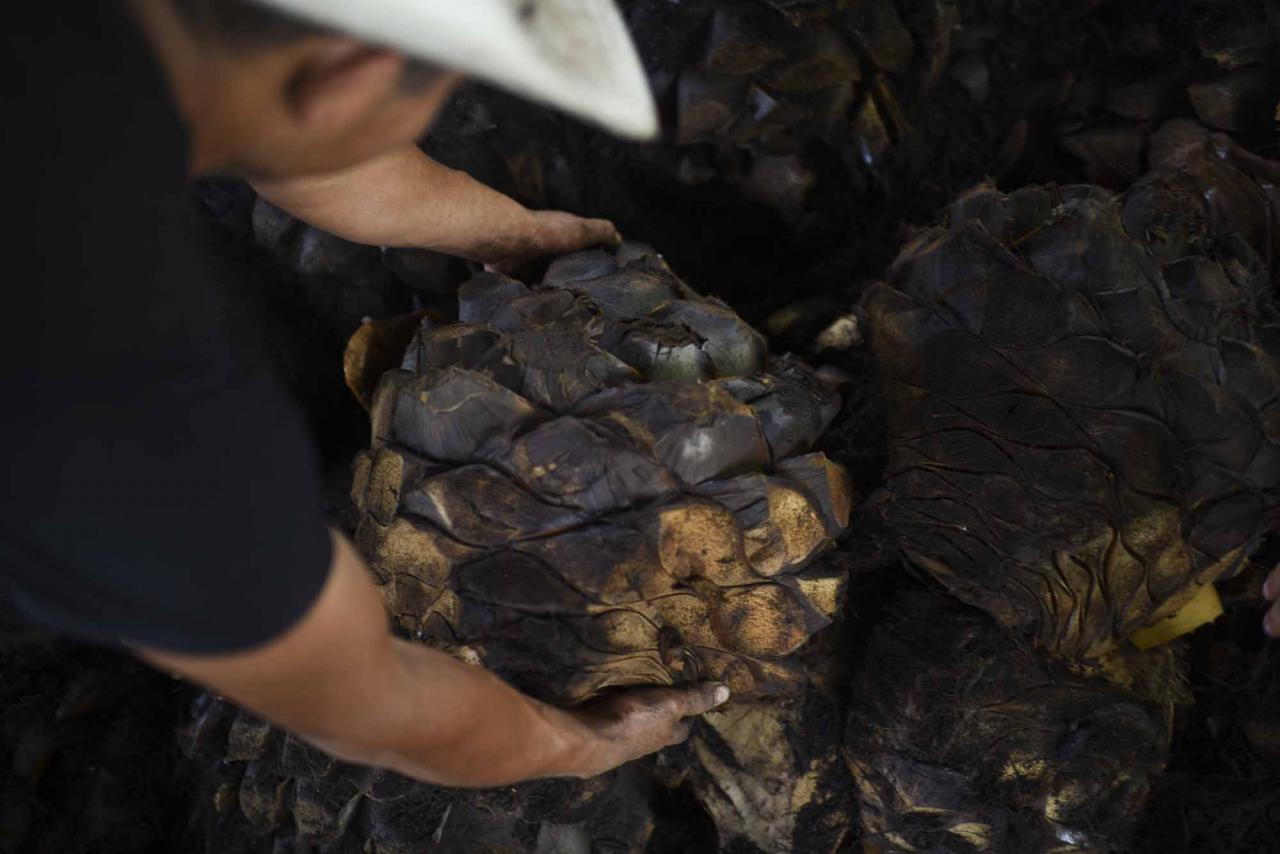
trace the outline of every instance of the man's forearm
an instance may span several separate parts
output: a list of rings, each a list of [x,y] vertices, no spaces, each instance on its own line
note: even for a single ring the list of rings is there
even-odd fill
[[[408,146],[387,153],[343,172],[271,182],[255,182],[255,188],[267,199],[314,226],[356,242],[379,246],[428,249],[511,270],[534,258],[573,252],[595,245],[616,243],[620,238],[613,224],[605,220],[584,218],[557,211],[532,211],[465,174],[438,164],[415,146]]]
[[[591,742],[587,729],[567,714],[520,694],[485,670],[468,665],[436,651],[397,640],[390,682],[367,723],[355,717],[348,721],[350,733],[335,741],[316,739],[323,746],[346,760],[389,768],[415,778],[452,786],[497,786],[523,780],[572,774],[590,760]],[[362,729],[371,724],[382,728],[376,733]]]
[[[359,554],[345,538],[336,535],[333,562],[327,583],[311,612],[298,626],[266,648],[237,655],[211,658],[175,656],[156,651],[143,652],[150,661],[203,683],[349,761],[388,767],[432,783],[461,786],[501,785],[535,777],[568,775],[591,759],[590,732],[570,716],[526,697],[483,669],[465,664],[440,652],[394,639],[388,630],[384,605]]]
[[[314,226],[359,243],[395,247],[423,247],[483,262],[503,248],[496,241],[514,242],[528,236],[533,226],[531,212],[510,198],[483,185],[466,174],[441,165],[414,146],[408,145],[341,172],[277,182],[257,182],[254,187],[266,198]]]

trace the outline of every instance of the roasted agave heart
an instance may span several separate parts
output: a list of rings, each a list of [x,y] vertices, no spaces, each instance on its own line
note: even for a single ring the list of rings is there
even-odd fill
[[[357,537],[403,629],[477,659],[528,691],[562,702],[578,702],[613,687],[721,679],[740,697],[793,691],[800,676],[788,658],[836,613],[842,575],[805,569],[847,526],[851,497],[842,467],[810,449],[834,416],[839,400],[801,363],[768,359],[763,339],[723,304],[695,296],[651,251],[627,246],[618,253],[593,252],[561,258],[534,289],[495,274],[481,274],[460,289],[460,325],[422,324],[399,370],[386,374],[372,402],[374,449],[359,462],[354,492],[362,517]]]
[[[925,231],[904,249],[886,281],[869,292],[866,305],[890,407],[890,461],[881,510],[908,555],[960,598],[993,614],[1005,625],[1030,630],[1044,647],[1067,656],[1096,656],[1192,599],[1201,587],[1238,568],[1272,524],[1280,497],[1280,323],[1266,260],[1221,217],[1208,216],[1213,196],[1189,191],[1179,174],[1155,173],[1120,198],[1095,187],[1029,187],[1006,195],[984,185],[955,202],[946,225]]]

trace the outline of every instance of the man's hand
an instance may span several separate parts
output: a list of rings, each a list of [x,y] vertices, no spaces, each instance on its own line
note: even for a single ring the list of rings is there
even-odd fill
[[[635,689],[608,697],[569,713],[590,733],[590,748],[579,766],[571,770],[576,777],[592,777],[666,747],[684,742],[689,736],[694,718],[727,702],[731,693],[727,687],[712,682],[687,688]]]
[[[504,272],[517,271],[536,259],[619,242],[620,238],[612,223],[555,211],[534,212],[465,174],[435,162],[415,146],[406,146],[342,172],[255,184],[255,189],[267,199],[309,224],[355,242],[386,247],[430,249],[481,263]]]
[[[1278,565],[1264,582],[1263,591],[1265,598],[1272,603],[1264,617],[1263,626],[1267,635],[1274,638],[1280,638],[1280,565]]]
[[[485,262],[489,268],[509,275],[518,276],[532,263],[540,259],[570,253],[597,246],[616,246],[622,239],[614,224],[608,220],[588,219],[558,211],[529,212],[526,225],[521,229],[526,235],[508,249],[502,246],[502,241],[496,241],[487,254],[494,256],[505,255]]]

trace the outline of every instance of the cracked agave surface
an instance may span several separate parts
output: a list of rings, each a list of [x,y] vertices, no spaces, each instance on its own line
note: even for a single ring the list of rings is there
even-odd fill
[[[650,249],[626,244],[615,253],[596,251],[560,258],[535,288],[495,274],[480,274],[459,289],[459,324],[420,323],[398,369],[386,373],[370,395],[374,446],[357,461],[352,495],[361,515],[356,536],[400,632],[490,668],[526,692],[569,706],[612,689],[719,679],[733,688],[737,713],[715,719],[721,753],[692,772],[705,798],[769,772],[768,792],[748,801],[722,798],[710,807],[722,838],[790,839],[796,814],[808,804],[836,839],[848,828],[847,805],[813,783],[836,769],[833,750],[821,762],[783,749],[793,707],[815,689],[794,654],[840,610],[846,573],[817,559],[847,527],[852,497],[845,470],[812,448],[835,415],[840,401],[806,366],[788,359],[769,359],[762,337],[723,304],[696,296]],[[205,698],[187,734],[189,754],[210,759],[204,812],[193,820],[194,846],[214,850],[255,850],[267,841],[379,852],[504,850],[548,852],[641,849],[654,826],[648,802],[626,773],[584,783],[550,782],[480,794],[454,792],[347,765],[227,704]],[[351,376],[369,378],[371,358],[351,357]],[[359,347],[386,350],[368,329]]]
[[[1220,201],[1189,164],[1215,155],[1197,148],[1173,171],[1152,174],[1120,198],[1096,187],[1028,187],[1006,195],[984,185],[953,204],[947,225],[924,232],[904,249],[888,278],[869,293],[867,304],[890,405],[890,462],[882,510],[908,555],[963,600],[986,610],[1007,626],[1028,630],[1043,647],[1067,657],[1102,656],[1135,631],[1187,603],[1202,586],[1236,570],[1269,527],[1280,496],[1280,325],[1264,245],[1253,249],[1216,206]],[[1219,159],[1237,184],[1251,180]],[[1267,197],[1258,190],[1259,212],[1267,211]]]

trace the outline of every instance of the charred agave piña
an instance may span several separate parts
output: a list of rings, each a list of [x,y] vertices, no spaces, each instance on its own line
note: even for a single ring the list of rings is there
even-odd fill
[[[1029,187],[1006,195],[983,185],[954,203],[946,226],[925,231],[903,250],[888,279],[868,292],[866,307],[889,402],[890,462],[878,508],[907,555],[955,595],[996,619],[940,601],[910,599],[877,633],[855,685],[846,750],[861,793],[864,829],[882,851],[1126,851],[1149,783],[1166,761],[1171,706],[1185,694],[1181,663],[1169,646],[1139,653],[1128,639],[1240,567],[1270,528],[1280,499],[1280,321],[1273,290],[1270,165],[1184,127],[1159,155],[1164,166],[1119,198],[1097,187]]]
[[[1106,4],[1097,30],[1107,32],[1099,52],[1107,61],[1062,72],[1073,79],[1059,110],[1058,132],[1063,148],[1083,161],[1087,180],[1124,190],[1145,172],[1144,160],[1154,167],[1152,132],[1169,119],[1195,119],[1212,129],[1230,132],[1248,147],[1262,148],[1274,139],[1277,104],[1280,99],[1280,4],[1274,0],[1212,0],[1171,7],[1154,4]]]
[[[739,697],[790,692],[799,678],[786,659],[829,620],[838,604],[839,574],[812,576],[803,570],[847,525],[850,496],[843,470],[820,453],[807,453],[834,415],[836,399],[802,364],[768,360],[763,339],[722,304],[697,298],[651,253],[626,249],[617,257],[600,251],[559,260],[536,290],[490,273],[476,277],[460,290],[460,325],[424,325],[406,355],[405,369],[387,375],[373,398],[374,449],[358,466],[354,495],[363,515],[357,536],[406,631],[466,648],[524,689],[561,702],[580,702],[607,688],[711,679],[726,681]]]
[[[759,716],[786,716],[787,700],[808,690],[807,677],[792,655],[840,609],[844,573],[812,562],[845,530],[851,491],[842,467],[810,449],[826,428],[839,401],[803,364],[769,358],[762,338],[723,304],[697,297],[654,253],[626,245],[615,254],[599,251],[560,258],[535,289],[494,274],[480,274],[460,289],[460,324],[421,323],[400,368],[386,374],[371,397],[374,443],[358,462],[353,495],[362,515],[356,535],[401,632],[485,665],[533,695],[571,705],[610,689],[714,679],[729,683],[743,712],[720,723],[720,738],[751,742]],[[369,840],[371,852],[415,851],[434,834],[441,852],[494,837],[515,850],[556,851],[565,838],[638,847],[652,826],[644,800],[620,777],[546,791],[547,784],[497,796],[461,795],[346,766],[234,709],[213,704],[203,715],[208,756],[229,743],[217,774],[218,809],[206,818],[204,844],[215,848],[221,839]],[[810,764],[775,763],[788,813],[819,795],[803,785],[817,771]],[[769,809],[733,819],[721,808],[721,821],[772,821]],[[742,774],[732,760],[710,774]]]
[[[903,20],[895,0],[861,0],[853,4],[830,0],[796,3],[743,0],[673,4],[654,0],[637,0],[628,5],[632,28],[658,93],[674,110],[672,149],[666,151],[681,182],[692,186],[716,178],[738,186],[746,197],[773,206],[796,225],[808,206],[806,198],[819,182],[809,147],[832,148],[834,158],[846,157],[849,170],[874,165],[907,128],[894,91],[918,59],[916,39]],[[937,25],[950,29],[953,19]]]
[[[649,152],[657,169],[689,187],[716,181],[736,187],[744,197],[774,207],[795,231],[845,233],[859,218],[848,198],[858,196],[864,206],[904,192],[941,204],[946,186],[966,175],[1001,175],[1019,163],[1048,119],[1073,150],[1092,144],[1094,98],[1106,95],[1104,82],[1093,78],[1094,66],[1112,61],[1095,0],[1056,2],[909,2],[902,0],[630,0],[629,20],[659,100],[670,115],[668,145]]]
[[[1182,168],[1150,175],[1120,199],[1094,187],[1029,187],[1006,195],[982,186],[954,203],[947,227],[928,230],[905,248],[889,278],[867,295],[875,348],[885,376],[890,409],[890,463],[883,512],[909,555],[960,598],[989,612],[1007,626],[1028,630],[1048,651],[1070,657],[1097,657],[1187,602],[1205,585],[1236,570],[1274,522],[1272,512],[1280,503],[1280,318],[1266,261],[1220,213],[1228,185],[1210,193]]]
[[[845,752],[858,784],[864,833],[869,849],[882,852],[1052,852],[1129,850],[1133,825],[1167,757],[1172,704],[1186,690],[1172,649],[1130,654],[1115,662],[1111,672],[1124,675],[1128,688],[1054,660],[1014,638],[983,613],[939,595],[914,592],[902,598],[875,631],[855,679]]]

